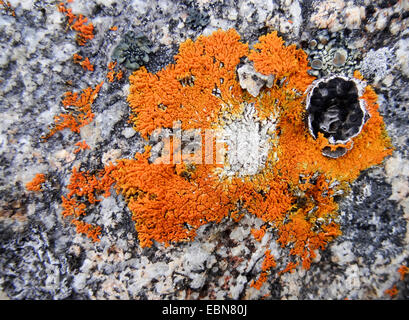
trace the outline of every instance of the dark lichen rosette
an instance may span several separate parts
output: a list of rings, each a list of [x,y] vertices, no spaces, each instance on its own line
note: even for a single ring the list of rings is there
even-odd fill
[[[125,33],[123,38],[115,48],[112,55],[112,59],[123,65],[128,69],[132,70],[136,70],[142,66],[149,62],[149,55],[151,52],[149,40],[142,34],[136,34],[132,31]]]
[[[308,90],[306,106],[307,116],[307,121],[310,134],[316,139],[321,132],[331,145],[341,145],[334,149],[327,146],[322,151],[325,156],[335,158],[345,155],[348,149],[345,145],[349,144],[349,149],[352,148],[352,138],[356,137],[360,132],[369,115],[365,107],[365,101],[360,98],[364,92],[365,84],[357,79],[337,75],[315,80]]]

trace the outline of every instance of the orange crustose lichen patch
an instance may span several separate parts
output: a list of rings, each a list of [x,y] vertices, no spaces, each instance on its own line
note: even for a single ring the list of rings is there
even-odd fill
[[[86,44],[88,40],[94,39],[94,27],[92,23],[85,24],[88,22],[88,18],[87,18],[80,14],[76,15],[72,13],[72,9],[66,8],[64,3],[62,1],[58,6],[59,11],[66,14],[69,28],[77,32],[76,41],[78,45],[82,46]]]
[[[31,181],[26,184],[26,189],[30,191],[42,191],[41,184],[45,182],[45,175],[40,173],[38,174],[36,174],[32,181]]]
[[[222,186],[215,183],[216,177],[210,176],[212,166],[201,166],[194,169],[185,168],[184,163],[179,166],[162,164],[154,165],[149,163],[149,149],[143,154],[138,154],[135,160],[125,159],[117,161],[116,169],[112,171],[111,176],[115,181],[115,189],[124,195],[132,212],[141,246],[151,246],[153,240],[166,243],[188,240],[195,238],[197,228],[209,222],[219,222],[229,214],[229,210],[233,209],[233,204],[227,194],[223,191]],[[196,182],[194,183],[189,182],[188,176]]]
[[[314,77],[308,75],[306,72],[309,68],[308,65],[307,54],[302,50],[296,48],[296,45],[285,46],[282,38],[278,37],[276,31],[275,31],[259,38],[259,43],[256,43],[248,56],[250,60],[254,62],[254,66],[257,71],[263,74],[268,75],[273,74],[279,81],[284,80],[285,86],[288,88],[295,89],[304,92],[310,84]]]
[[[265,233],[266,232],[265,227],[263,227],[259,229],[251,229],[251,232],[253,236],[257,241],[261,242],[262,238],[264,237]]]
[[[201,128],[202,129],[209,128],[217,121],[218,115],[223,107],[222,101],[234,110],[238,110],[240,98],[242,91],[239,84],[236,80],[235,66],[239,63],[241,57],[248,53],[248,46],[239,41],[239,36],[234,30],[224,31],[219,30],[208,37],[200,36],[196,41],[188,40],[180,45],[179,53],[175,57],[176,64],[168,66],[155,74],[150,73],[143,67],[133,73],[130,77],[130,93],[128,100],[132,113],[131,119],[134,123],[136,130],[140,131],[143,137],[148,137],[156,128],[170,128],[175,120],[181,120],[182,130]],[[223,101],[214,94],[214,90],[218,90],[223,97]]]
[[[42,137],[43,139],[47,139],[52,136],[57,132],[62,130],[68,128],[72,131],[78,133],[80,132],[80,128],[88,124],[93,120],[94,116],[91,109],[92,104],[96,98],[100,89],[104,83],[102,82],[93,89],[89,87],[83,90],[81,94],[70,92],[66,92],[62,101],[64,107],[69,110],[69,113],[60,114],[54,117],[54,126],[49,133]]]
[[[163,162],[164,154],[152,161],[151,147],[146,148],[144,153],[137,153],[134,159],[120,159],[96,175],[74,169],[67,197],[63,197],[64,215],[79,217],[87,213],[86,203],[96,204],[98,195],[107,195],[111,185],[126,199],[142,246],[151,246],[155,241],[167,244],[194,239],[197,229],[204,224],[220,222],[224,218],[239,220],[245,214],[251,214],[263,220],[265,227],[251,232],[260,241],[267,229],[274,232],[279,245],[288,249],[291,259],[279,273],[290,272],[300,265],[307,270],[320,250],[324,250],[329,242],[341,234],[338,218],[338,206],[334,199],[337,190],[347,188],[349,183],[356,179],[362,170],[379,163],[392,152],[392,147],[379,114],[376,93],[368,86],[360,99],[364,100],[370,117],[359,135],[353,138],[353,147],[345,156],[335,159],[326,158],[320,150],[329,143],[321,134],[315,139],[310,135],[304,120],[306,91],[314,79],[307,72],[309,68],[305,52],[292,45],[287,47],[276,32],[261,37],[252,50],[241,40],[236,30],[226,31],[219,30],[208,36],[201,36],[194,41],[190,39],[181,44],[174,63],[154,74],[142,67],[130,76],[130,92],[128,100],[132,113],[130,119],[137,131],[147,140],[157,129],[172,128],[177,120],[181,130],[198,129],[222,129],[225,122],[243,118],[243,105],[253,104],[260,121],[272,117],[276,119],[274,131],[276,141],[269,152],[263,168],[253,175],[244,177],[219,175],[225,163],[205,164],[199,160],[204,156],[192,157],[183,156],[175,162],[174,152],[181,143],[175,135],[163,142],[170,155],[170,163]],[[273,74],[275,79],[272,88],[263,88],[258,97],[253,97],[239,86],[235,68],[246,55],[253,62],[257,71],[267,75]],[[257,289],[265,282],[271,268],[276,267],[276,261],[267,249],[260,278],[251,285]],[[115,65],[111,63],[107,68],[113,72]]]

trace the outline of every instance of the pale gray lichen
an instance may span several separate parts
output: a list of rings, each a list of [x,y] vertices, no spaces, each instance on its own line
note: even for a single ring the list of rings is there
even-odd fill
[[[393,58],[393,55],[389,48],[384,47],[377,50],[370,50],[366,55],[362,61],[360,67],[360,71],[364,78],[369,79],[381,80],[389,73],[391,62]]]
[[[257,174],[264,168],[270,149],[274,147],[277,138],[275,132],[277,116],[272,114],[268,119],[262,120],[258,118],[254,104],[245,104],[242,116],[228,122],[223,126],[222,141],[226,143],[228,147],[225,156],[225,164],[220,176],[232,176],[237,175],[241,177]]]

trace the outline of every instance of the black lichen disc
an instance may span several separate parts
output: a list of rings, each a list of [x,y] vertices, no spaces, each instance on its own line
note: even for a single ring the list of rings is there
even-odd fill
[[[360,131],[364,122],[365,113],[360,104],[357,85],[354,81],[341,77],[333,77],[326,81],[322,81],[315,87],[314,87],[307,105],[307,111],[310,128],[315,139],[319,132],[324,133],[324,137],[328,138],[330,142],[335,143],[346,142],[352,137],[356,136]]]

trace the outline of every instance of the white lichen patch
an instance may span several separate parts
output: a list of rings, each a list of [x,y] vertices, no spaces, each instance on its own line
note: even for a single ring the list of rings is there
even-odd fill
[[[272,116],[267,120],[262,121],[258,118],[254,104],[246,104],[241,117],[225,124],[222,134],[222,141],[227,144],[227,149],[225,155],[225,165],[220,175],[221,177],[230,176],[236,176],[241,177],[254,175],[260,172],[264,167],[270,150],[273,146],[276,139],[275,131],[276,123],[276,118]]]
[[[362,74],[365,78],[369,78],[374,77],[376,82],[384,78],[390,71],[391,60],[393,62],[393,54],[389,48],[385,47],[376,50],[370,50],[364,58],[360,66],[360,70]]]

